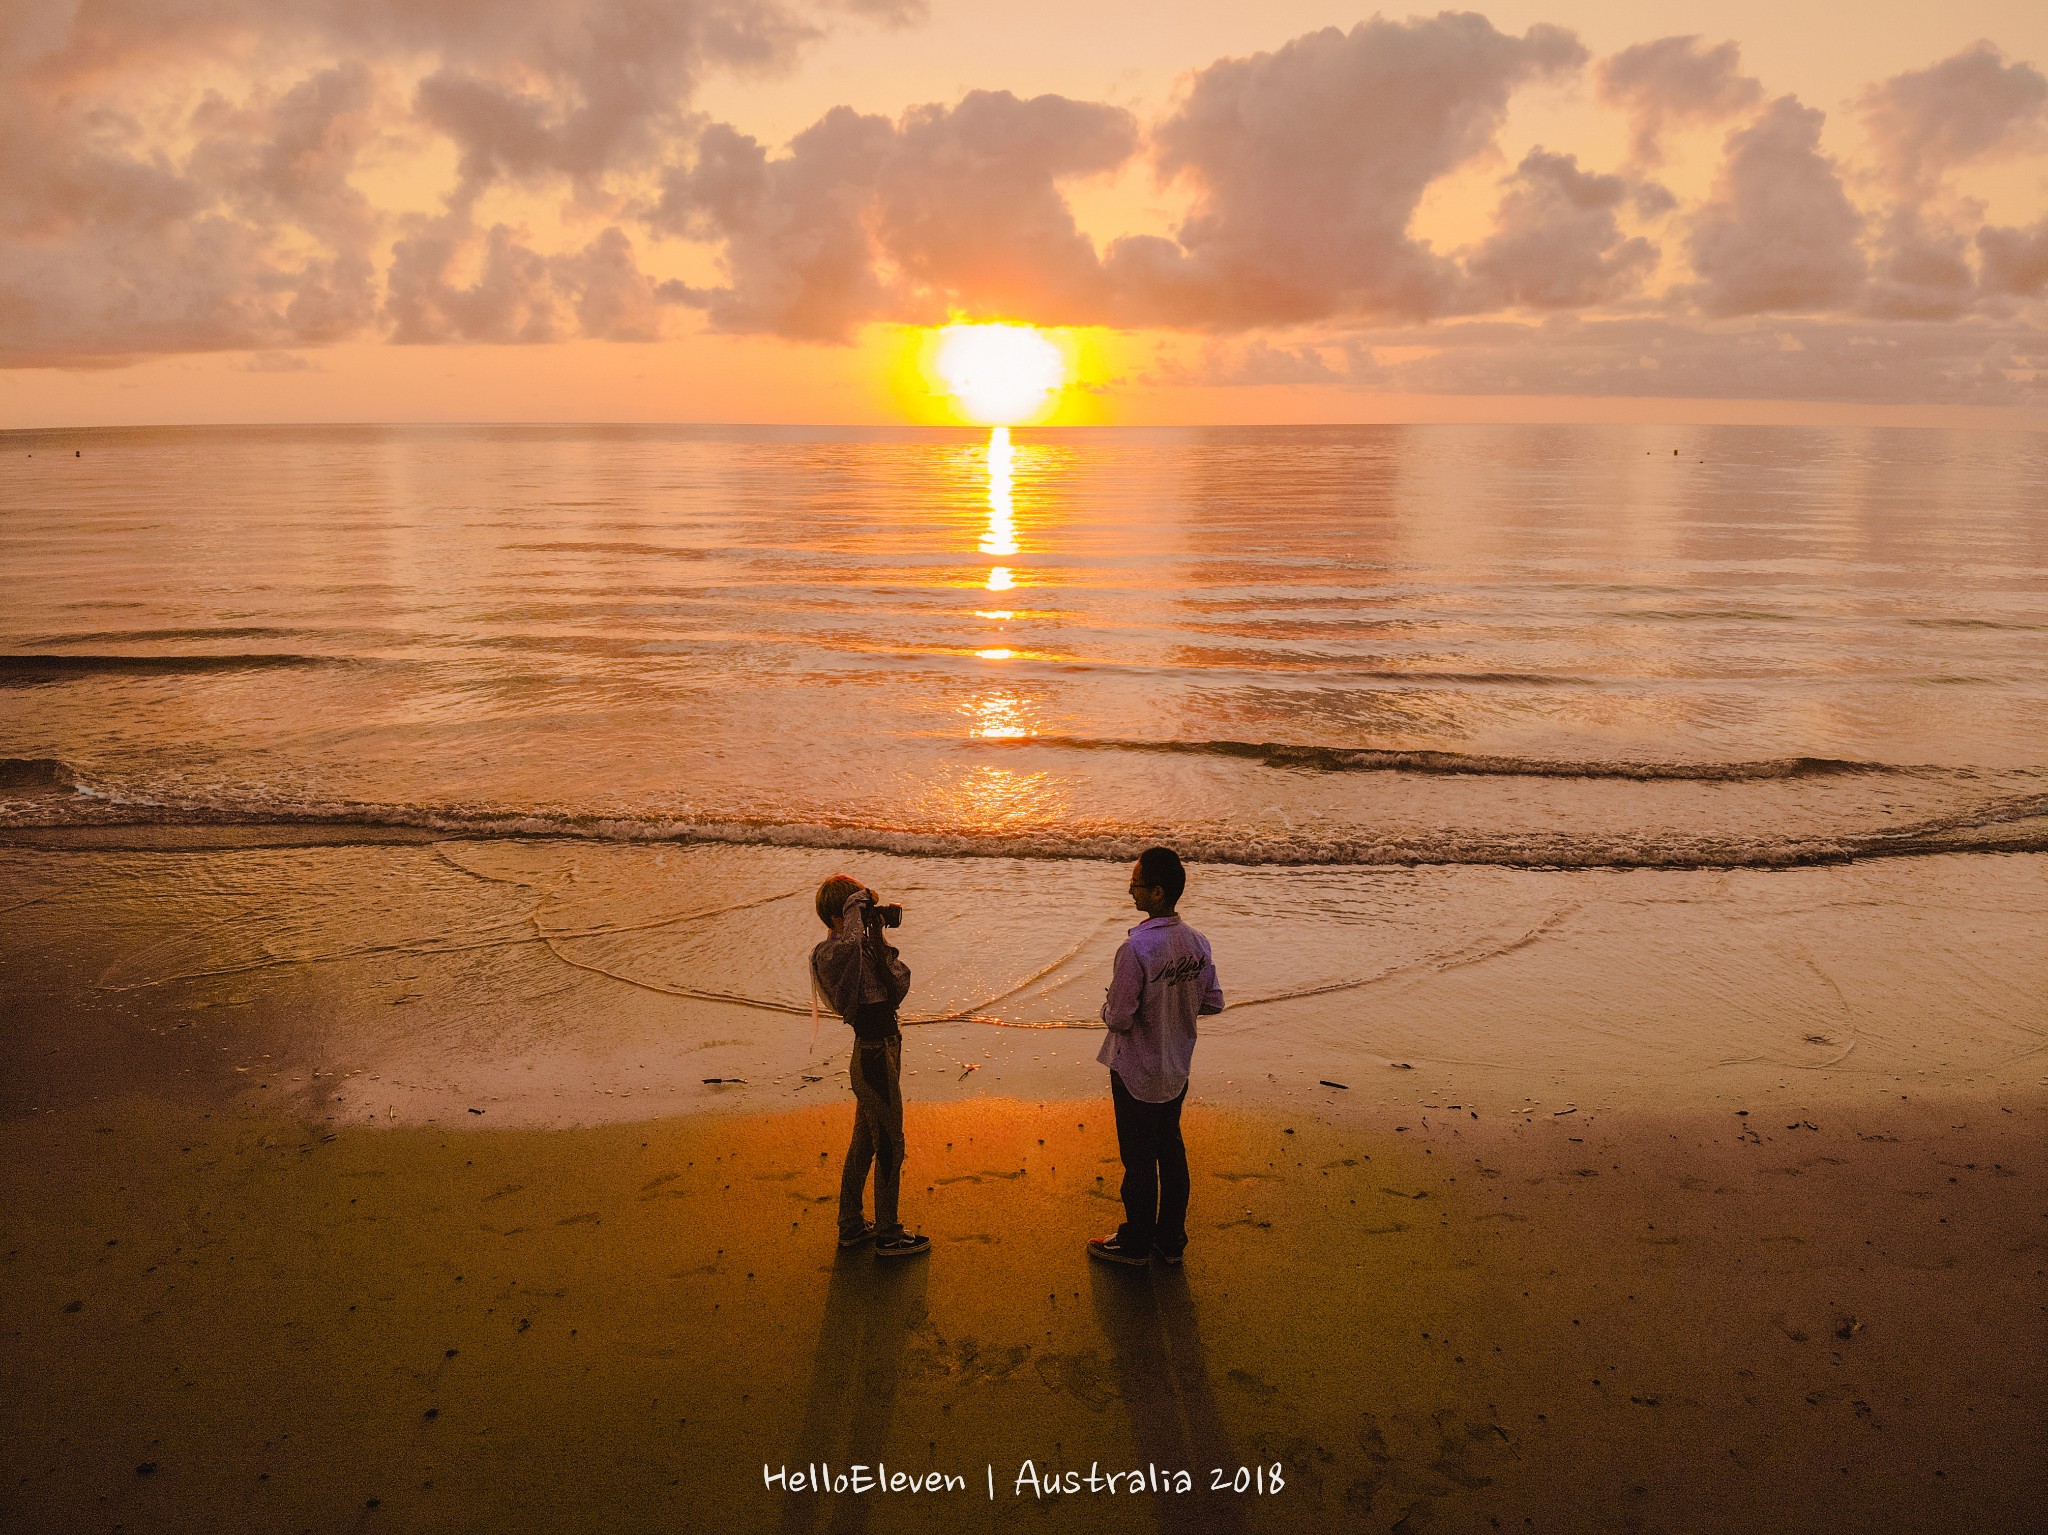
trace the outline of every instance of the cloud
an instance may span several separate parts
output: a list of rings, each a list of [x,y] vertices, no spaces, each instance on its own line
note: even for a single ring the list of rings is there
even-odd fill
[[[796,137],[788,155],[771,161],[763,145],[727,125],[714,124],[700,137],[695,164],[670,170],[650,219],[657,229],[722,243],[729,282],[721,288],[697,289],[675,282],[665,290],[669,297],[704,308],[714,329],[738,333],[769,333],[807,341],[845,341],[864,322],[891,312],[891,295],[875,274],[866,217],[877,166],[894,140],[894,126],[885,119],[839,107]]]
[[[1199,369],[1166,369],[1159,373],[1159,381],[1215,386],[1324,386],[1339,384],[1354,388],[1367,387],[1374,367],[1370,352],[1362,348],[1319,348],[1313,345],[1277,346],[1261,336],[1235,343],[1212,342],[1206,347]]]
[[[486,271],[471,291],[436,276],[435,240],[465,240],[472,203],[493,184],[566,182],[590,215],[602,217],[618,198],[614,179],[651,167],[690,126],[688,100],[706,71],[774,69],[820,31],[817,11],[780,0],[103,0],[17,0],[0,41],[0,365],[86,364],[160,352],[295,348],[373,332],[388,313],[404,336],[549,338],[594,325],[604,334],[640,334],[647,317],[644,293],[599,274],[617,246],[579,256],[588,274],[572,277],[506,234],[484,234]],[[407,227],[360,190],[367,157],[418,142],[421,129],[452,144],[461,166],[437,228]],[[885,3],[851,7],[894,22],[915,16],[917,6]],[[578,320],[556,315],[567,282]]]
[[[1708,48],[1698,35],[1669,36],[1628,47],[1600,62],[1596,70],[1600,99],[1626,112],[1632,127],[1632,159],[1640,166],[1654,166],[1663,160],[1662,134],[1672,127],[1716,123],[1748,111],[1764,99],[1760,82],[1740,72],[1740,47],[1730,40]]]
[[[1138,145],[1137,123],[1121,108],[1049,95],[1022,101],[1007,92],[975,91],[953,108],[919,107],[906,116],[877,182],[876,231],[882,250],[906,281],[950,305],[997,316],[1078,316],[1101,308],[1103,276],[1093,245],[1078,229],[1060,188],[1062,181],[1113,170],[1131,157]]]
[[[600,193],[608,173],[655,159],[685,124],[686,104],[707,65],[756,70],[788,62],[815,30],[782,7],[753,0],[590,0],[580,5],[553,0],[525,0],[524,4],[492,7],[490,24],[518,34],[519,47],[480,56],[471,48],[420,81],[415,98],[419,115],[452,139],[461,151],[462,200],[501,180],[564,176],[587,198]]]
[[[463,155],[465,179],[554,171],[584,182],[656,150],[655,131],[673,123],[706,69],[762,69],[788,63],[820,30],[802,8],[775,0],[399,0],[170,0],[73,6],[61,0],[27,0],[56,45],[24,70],[25,83],[53,97],[121,77],[224,62],[251,67],[310,54],[416,65],[422,78],[417,105],[423,117],[452,136]]]
[[[1977,283],[1967,258],[1968,242],[1962,231],[1938,227],[1915,208],[1899,208],[1887,219],[1878,243],[1862,307],[1866,312],[1891,319],[1951,320],[1968,312],[1975,302]]]
[[[1489,148],[1515,86],[1576,68],[1585,54],[1570,34],[1540,25],[1521,38],[1500,34],[1483,17],[1447,14],[1433,19],[1310,33],[1272,54],[1220,61],[1196,75],[1183,102],[1150,135],[1160,173],[1189,187],[1194,203],[1173,238],[1120,238],[1101,259],[1074,221],[1063,183],[1119,167],[1139,148],[1137,124],[1119,108],[1048,95],[1023,101],[1007,92],[970,91],[956,106],[918,106],[895,123],[838,108],[798,136],[780,158],[727,125],[706,130],[695,163],[670,171],[650,220],[658,229],[725,243],[726,285],[672,292],[705,308],[715,328],[839,341],[869,319],[929,320],[954,310],[1057,324],[1100,322],[1234,328],[1362,313],[1420,317],[1456,307],[1464,282],[1456,263],[1406,233],[1429,182]],[[1614,233],[1607,183],[1562,160],[1531,162],[1528,187],[1509,196],[1516,225],[1490,255],[1503,272],[1514,259],[1551,263],[1522,284],[1534,303],[1561,292],[1621,289],[1655,253]]]
[[[253,373],[285,373],[326,372],[324,365],[299,353],[271,351],[255,352],[238,367],[238,371]]]
[[[1719,316],[1834,308],[1852,301],[1862,281],[1865,263],[1858,243],[1862,220],[1847,196],[1834,165],[1818,148],[1823,114],[1786,95],[1771,103],[1754,124],[1729,134],[1721,176],[1712,196],[1694,219],[1687,249],[1698,281],[1693,294],[1706,313]]]
[[[1573,33],[1539,24],[1520,37],[1500,33],[1481,15],[1445,12],[1431,19],[1363,22],[1347,33],[1331,28],[1298,38],[1274,52],[1220,61],[1197,73],[1181,105],[1152,135],[1160,172],[1190,187],[1194,205],[1172,240],[1143,235],[1115,241],[1106,256],[1118,313],[1126,322],[1223,327],[1294,323],[1347,313],[1416,318],[1440,312],[1452,301],[1459,275],[1447,259],[1408,233],[1417,205],[1432,180],[1491,148],[1513,90],[1527,82],[1564,76],[1587,58]]]
[[[477,237],[453,220],[442,220],[395,243],[386,309],[393,324],[391,340],[403,344],[448,342],[531,343],[559,341],[566,334],[548,259],[522,242],[517,231],[498,223]],[[459,263],[474,254],[479,267],[474,280],[464,284],[453,275]]]
[[[2024,62],[2007,63],[2001,51],[1988,41],[1979,41],[1956,55],[1920,70],[1903,72],[1869,89],[1860,101],[1865,127],[1888,186],[1902,197],[1929,195],[1949,171],[1976,162],[2041,147],[2048,122],[2048,78]]]
[[[706,130],[694,165],[670,171],[651,219],[658,228],[724,241],[729,283],[720,289],[676,289],[676,296],[706,308],[715,329],[845,341],[867,319],[940,319],[951,310],[1066,322],[1101,310],[1103,277],[1093,246],[1078,230],[1059,186],[1063,180],[1112,169],[1135,151],[1137,126],[1122,109],[1050,95],[1022,100],[1006,92],[976,91],[956,105],[916,107],[898,123],[839,107],[796,137],[787,155],[772,160],[756,141],[723,124]]]
[[[1981,257],[1983,287],[1988,293],[2016,297],[2039,297],[2048,291],[2048,217],[2025,229],[2003,226],[1988,226],[1977,231],[1976,241]]]
[[[629,236],[613,225],[578,252],[549,256],[527,245],[519,232],[501,223],[479,232],[455,214],[423,222],[393,247],[386,306],[393,341],[401,344],[466,343],[507,344],[549,343],[576,335],[620,341],[651,341],[659,337],[661,296],[657,285],[639,269]]]
[[[581,251],[555,258],[552,269],[557,286],[572,298],[580,332],[588,338],[630,342],[652,342],[662,334],[661,300],[656,283],[640,269],[632,242],[620,227],[609,227]]]
[[[1655,316],[1594,320],[1561,315],[1534,324],[1479,320],[1331,335],[1284,350],[1260,341],[1210,349],[1199,368],[1171,381],[1192,384],[1325,384],[1382,392],[1926,403],[2012,407],[2048,403],[2048,334],[2020,324],[1975,322],[1947,326],[1812,319],[1692,323]]]
[[[1624,177],[1581,172],[1574,156],[1549,153],[1539,147],[1530,151],[1506,181],[1494,232],[1469,258],[1465,266],[1473,281],[1472,307],[1482,309],[1516,305],[1546,309],[1579,308],[1613,301],[1637,289],[1658,261],[1658,247],[1642,237],[1622,237],[1616,212],[1633,194]]]

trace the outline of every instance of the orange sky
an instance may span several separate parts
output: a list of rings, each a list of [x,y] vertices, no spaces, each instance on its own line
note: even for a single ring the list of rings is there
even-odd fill
[[[2039,424],[2048,382],[2048,11],[2014,3],[1867,6],[1844,28],[1839,5],[1513,4],[1474,18],[1388,17],[1321,4],[862,3],[823,8],[771,0],[689,0],[655,26],[630,0],[503,0],[485,25],[455,0],[337,14],[309,3],[220,0],[167,20],[78,22],[75,4],[37,0],[1,50],[0,137],[31,148],[0,171],[0,425],[327,420],[901,421],[954,419],[954,406],[905,365],[919,325],[953,314],[1054,324],[1081,366],[1052,419],[1122,423],[1525,419]]]

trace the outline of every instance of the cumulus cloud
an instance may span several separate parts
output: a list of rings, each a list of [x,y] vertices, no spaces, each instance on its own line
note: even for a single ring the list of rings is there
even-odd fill
[[[348,180],[358,155],[373,134],[371,77],[361,65],[343,64],[314,72],[282,93],[232,105],[216,97],[202,99],[185,120],[193,143],[182,164],[150,151],[140,121],[124,109],[82,113],[22,91],[0,100],[0,363],[84,361],[144,352],[280,347],[329,341],[355,332],[375,314],[374,211]]]
[[[701,136],[694,165],[670,171],[651,219],[657,229],[722,243],[730,280],[725,287],[699,290],[677,283],[668,286],[669,296],[707,309],[713,328],[739,333],[772,333],[803,340],[844,341],[860,323],[888,312],[890,294],[875,274],[865,218],[876,166],[894,138],[894,127],[885,119],[840,107],[796,137],[789,154],[771,161],[763,145],[727,125],[715,124]]]
[[[1431,181],[1491,148],[1513,90],[1528,82],[1561,76],[1583,64],[1587,53],[1570,31],[1540,23],[1516,38],[1475,14],[1445,12],[1433,18],[1360,23],[1348,33],[1332,28],[1300,37],[1275,52],[1219,61],[1198,73],[1179,107],[1153,133],[1160,172],[1191,187],[1194,205],[1172,240],[1141,235],[1115,241],[1106,257],[1120,315],[1128,321],[1225,327],[1297,322],[1347,313],[1418,317],[1440,312],[1452,301],[1459,277],[1452,262],[1408,233],[1417,205]]]
[[[2041,296],[2048,291],[2048,217],[2026,229],[2003,226],[1986,226],[1975,235],[1982,265],[1982,284],[1987,292],[2003,296],[2027,298]]]
[[[2048,335],[2033,327],[1975,322],[1947,326],[1803,319],[1695,324],[1654,316],[1594,320],[1560,315],[1535,324],[1480,320],[1332,335],[1284,348],[1257,341],[1210,347],[1198,367],[1161,380],[1185,384],[1319,384],[1387,392],[1834,401],[1895,404],[1934,403],[2007,407],[2048,402]]]
[[[1017,316],[1081,315],[1101,308],[1102,273],[1093,245],[1077,228],[1059,183],[1116,168],[1134,153],[1138,140],[1136,122],[1120,108],[1047,95],[1023,102],[1006,92],[976,91],[953,108],[922,107],[907,115],[899,129],[897,150],[885,159],[879,178],[875,228],[883,251],[906,280],[969,310]]]
[[[2007,62],[2000,50],[1988,41],[1979,41],[1961,52],[1924,69],[1900,73],[1865,92],[1861,104],[1866,131],[1886,181],[1902,197],[1931,194],[1946,173],[1967,164],[2041,147],[2048,122],[2048,78],[2025,62]]]
[[[1059,183],[1116,167],[1134,153],[1137,126],[1122,109],[1047,95],[1023,101],[1007,92],[975,91],[953,107],[914,108],[899,123],[838,108],[794,139],[787,155],[770,159],[762,145],[723,124],[706,130],[694,165],[670,172],[652,217],[657,227],[724,241],[730,282],[722,288],[677,292],[707,310],[717,329],[844,341],[866,319],[943,317],[949,310],[1064,322],[1101,311],[1103,278],[1094,247],[1077,229]]]
[[[1631,123],[1633,160],[1644,167],[1659,164],[1663,157],[1662,136],[1669,128],[1721,122],[1750,110],[1764,99],[1760,82],[1741,73],[1739,45],[1729,40],[1708,48],[1700,36],[1669,36],[1629,47],[1601,61],[1596,70],[1600,99],[1626,113]]]
[[[579,251],[549,256],[528,245],[521,233],[501,223],[479,232],[454,215],[423,222],[394,246],[385,309],[394,342],[405,344],[460,342],[499,344],[548,343],[574,335],[622,341],[648,341],[659,335],[661,295],[656,284],[639,268],[630,237],[613,225]]]
[[[1139,148],[1137,124],[1121,109],[1049,95],[1023,101],[1006,92],[971,91],[957,105],[917,107],[895,123],[839,108],[799,135],[781,157],[724,124],[706,130],[695,163],[670,171],[651,219],[657,228],[723,242],[729,280],[720,288],[677,291],[723,329],[842,340],[870,318],[926,319],[955,309],[1053,323],[1173,324],[1227,329],[1348,314],[1429,315],[1458,305],[1464,279],[1456,263],[1407,232],[1429,182],[1490,148],[1514,88],[1576,68],[1585,54],[1571,34],[1542,25],[1514,38],[1474,15],[1445,16],[1312,33],[1271,54],[1221,61],[1196,74],[1184,99],[1150,136],[1160,174],[1189,188],[1193,206],[1173,237],[1122,237],[1099,255],[1076,226],[1062,183],[1118,167]],[[1536,160],[1509,204],[1516,225],[1489,255],[1489,284],[1518,261],[1550,263],[1521,281],[1530,302],[1560,302],[1567,287],[1590,294],[1622,289],[1655,253],[1615,233],[1608,181],[1578,173],[1575,162]]]
[[[1863,278],[1864,260],[1859,244],[1861,218],[1847,196],[1834,163],[1818,149],[1823,114],[1786,95],[1771,103],[1754,123],[1729,135],[1723,168],[1715,192],[1694,220],[1688,250],[1698,280],[1694,296],[1709,314],[1724,316],[1777,311],[1820,310],[1841,306],[1854,298]]]
[[[1887,219],[1878,242],[1863,303],[1864,311],[1891,319],[1951,320],[1968,312],[1975,304],[1977,283],[1967,258],[1968,243],[1962,231],[1938,226],[1916,209],[1900,208]]]
[[[1539,147],[1530,151],[1506,182],[1493,234],[1471,255],[1466,265],[1474,286],[1473,308],[1520,306],[1549,309],[1577,308],[1613,301],[1636,289],[1658,260],[1658,247],[1640,236],[1623,237],[1617,211],[1632,198],[1632,187],[1623,177],[1582,172],[1574,156],[1549,153]]]
[[[707,69],[772,69],[819,32],[818,12],[791,0],[194,0],[146,4],[19,0],[0,43],[0,364],[88,363],[155,352],[287,348],[362,334],[388,313],[403,335],[550,337],[575,328],[554,314],[561,272],[507,234],[483,234],[485,274],[473,295],[435,285],[436,243],[466,231],[471,204],[491,184],[562,180],[598,215],[614,197],[610,178],[653,164],[688,126],[688,99]],[[451,141],[461,164],[438,229],[402,231],[357,188],[365,157],[385,141],[423,129]],[[573,307],[606,334],[640,334],[648,313],[641,299],[595,275],[577,285]],[[884,1],[853,6],[891,22],[913,17],[918,7]],[[394,232],[402,235],[388,275],[378,270]]]

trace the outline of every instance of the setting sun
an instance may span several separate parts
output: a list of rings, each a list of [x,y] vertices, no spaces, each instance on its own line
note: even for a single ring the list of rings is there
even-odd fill
[[[1000,425],[1018,423],[1043,411],[1066,383],[1067,358],[1059,346],[1033,327],[1010,324],[958,324],[942,329],[935,360],[937,371],[966,414],[983,423]]]

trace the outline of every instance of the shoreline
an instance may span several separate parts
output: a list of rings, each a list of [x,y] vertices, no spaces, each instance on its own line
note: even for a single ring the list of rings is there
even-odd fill
[[[0,845],[0,874],[16,896],[0,913],[0,1011],[19,1023],[0,1082],[0,1117],[62,1109],[144,1087],[192,1104],[354,1123],[568,1127],[737,1107],[769,1113],[831,1091],[845,1059],[840,1024],[811,1016],[803,961],[817,929],[806,896],[831,865],[804,851],[571,846],[439,840],[370,845],[53,853]],[[1198,871],[1187,914],[1214,944],[1229,1007],[1203,1024],[1197,1071],[1210,1101],[1239,1110],[1341,1108],[1418,1116],[1457,1102],[1488,1116],[1880,1103],[1896,1096],[2040,1094],[2048,1084],[2048,855],[1959,856],[1768,873],[1471,870]],[[915,976],[909,1016],[955,1016],[906,1028],[905,1090],[912,1099],[1055,1098],[1099,1090],[1097,1009],[1113,948],[1131,920],[1099,864],[1049,870],[1008,860],[871,858],[864,876],[916,907],[899,940]]]

